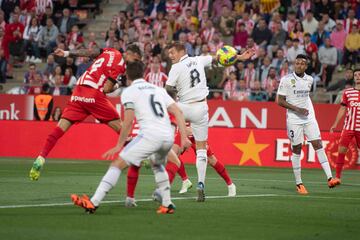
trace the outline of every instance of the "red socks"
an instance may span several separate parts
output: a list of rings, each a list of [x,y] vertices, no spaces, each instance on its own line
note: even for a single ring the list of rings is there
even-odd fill
[[[214,166],[212,166],[221,177],[223,178],[227,185],[233,184],[232,183],[232,181],[228,174],[228,173],[223,164],[219,161],[218,160]]]
[[[179,170],[178,168],[178,173],[182,180],[183,181],[187,180],[188,178],[184,165],[184,163],[180,160],[182,159],[179,159],[181,163]]]
[[[64,134],[65,133],[60,127],[56,127],[50,135],[48,135],[48,137],[44,146],[41,152],[40,151],[40,156],[46,158],[49,153],[53,148],[57,142],[59,138],[61,138]]]
[[[341,153],[340,154],[339,152],[338,157],[336,164],[336,178],[340,178],[339,179],[341,178],[341,174],[343,169],[343,167],[345,160],[345,154]]]
[[[168,174],[169,178],[170,185],[173,181],[177,172],[178,172],[179,168],[175,163],[169,162],[168,162],[166,166],[166,170]]]
[[[139,167],[132,165],[131,165],[128,170],[127,177],[127,196],[131,198],[134,198],[134,194],[137,183],[138,180],[140,167]]]

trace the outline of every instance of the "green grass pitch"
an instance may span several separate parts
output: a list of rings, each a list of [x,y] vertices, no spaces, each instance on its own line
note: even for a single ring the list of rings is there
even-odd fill
[[[158,205],[150,200],[154,185],[154,179],[151,170],[142,168],[136,195],[138,201],[138,208],[128,209],[124,207],[126,183],[126,172],[122,174],[119,184],[107,196],[104,203],[94,215],[83,214],[83,210],[72,205],[69,197],[71,193],[83,193],[92,194],[108,166],[109,162],[99,161],[76,161],[48,160],[40,180],[32,183],[27,176],[33,159],[12,159],[0,158],[0,239],[6,240],[23,239],[43,239],[58,240],[97,239],[101,240],[120,239],[181,239],[185,240],[194,239],[292,239],[360,239],[360,171],[344,171],[343,185],[335,189],[328,189],[324,174],[320,169],[303,170],[303,180],[310,194],[306,196],[300,196],[296,193],[291,169],[248,167],[227,167],[237,187],[238,195],[235,199],[224,197],[227,193],[227,188],[224,182],[210,166],[207,171],[206,193],[209,197],[204,204],[195,202],[196,193],[194,188],[184,195],[177,194],[182,181],[177,177],[171,190],[177,209],[174,215],[157,215],[155,211]],[[196,171],[194,166],[186,165],[191,181],[196,183]]]

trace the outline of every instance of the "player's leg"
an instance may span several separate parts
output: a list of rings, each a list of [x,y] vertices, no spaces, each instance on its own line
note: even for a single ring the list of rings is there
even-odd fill
[[[179,169],[181,164],[179,159],[176,153],[171,149],[168,154],[167,157],[166,171],[167,171],[169,177],[169,181],[171,185]]]
[[[355,133],[356,132],[352,131],[343,130],[341,134],[340,141],[339,140],[338,158],[336,164],[336,177],[338,180],[340,185],[341,181],[341,179],[343,168],[345,161],[346,154],[348,150],[348,147],[352,139],[355,135]],[[357,138],[356,139],[359,147],[359,142]]]
[[[228,187],[228,196],[234,197],[235,195],[236,197],[236,187],[229,175],[225,167],[221,161],[218,161],[218,160],[214,154],[213,154],[209,148],[208,149],[208,159],[209,163],[215,170],[224,180],[226,183]]]
[[[151,162],[152,170],[153,170],[157,187],[156,192],[160,195],[161,201],[161,205],[157,211],[158,214],[174,213],[175,207],[171,200],[169,176],[164,166],[166,162],[166,158],[167,158],[173,144],[173,142],[164,141],[159,149],[152,155]]]
[[[301,154],[302,144],[304,140],[304,138],[303,125],[297,124],[293,124],[287,123],[287,128],[288,136],[290,140],[292,148],[292,151],[291,160],[293,171],[295,178],[297,192],[300,194],[306,194],[308,193],[302,181],[301,174]]]
[[[315,151],[321,165],[326,175],[328,181],[328,185],[331,189],[332,188],[339,184],[337,184],[337,180],[333,179],[331,170],[329,162],[325,152],[325,150],[322,145],[322,143],[320,131],[318,125],[316,121],[315,121],[305,125],[304,130],[305,135],[310,143],[311,143]]]
[[[53,148],[56,144],[57,142],[71,126],[72,124],[69,120],[62,118],[61,118],[54,130],[49,134],[43,147],[39,155],[33,164],[29,175],[31,180],[38,180],[40,176],[42,170],[45,163],[45,160],[49,153]]]
[[[173,145],[172,149],[177,155],[180,162],[180,166],[177,173],[178,173],[182,180],[182,186],[179,192],[180,194],[184,194],[185,193],[192,187],[192,183],[189,179],[183,162],[180,157],[182,153],[179,145],[180,143],[180,134],[177,134],[175,138],[175,141]]]
[[[127,175],[127,196],[125,200],[125,207],[136,207],[137,205],[134,197],[135,189],[136,188],[139,176],[140,167],[133,165],[131,165],[128,170]]]

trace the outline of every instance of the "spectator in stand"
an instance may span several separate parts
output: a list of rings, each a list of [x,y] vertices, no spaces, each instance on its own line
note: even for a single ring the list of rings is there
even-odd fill
[[[322,0],[320,1],[315,3],[315,16],[317,19],[321,19],[324,14],[328,14],[332,19],[335,15],[335,8],[333,2],[333,1],[326,0]]]
[[[343,22],[338,20],[336,26],[335,30],[330,34],[331,43],[337,50],[337,55],[338,63],[337,63],[339,67],[338,70],[341,71],[343,70],[343,59],[344,53],[345,41],[347,34],[344,29],[343,24]]]
[[[179,40],[179,36],[181,33],[185,33],[185,35],[190,32],[189,30],[185,19],[181,19],[180,21],[180,25],[178,29],[174,34],[173,38],[176,42],[177,41]]]
[[[51,121],[55,121],[57,122],[61,119],[62,111],[60,107],[55,107],[55,108],[51,117]]]
[[[280,72],[281,67],[286,60],[283,49],[279,48],[276,53],[276,57],[272,59],[272,61],[271,66],[274,67],[277,72]]]
[[[261,88],[261,84],[259,80],[256,80],[254,83],[254,87],[251,92],[249,98],[250,101],[268,101],[268,94]]]
[[[39,34],[39,45],[40,49],[42,49],[46,51],[46,56],[47,56],[51,53],[56,46],[56,40],[58,36],[59,32],[58,28],[54,25],[53,21],[50,17],[49,19],[47,19],[46,25],[47,26],[42,28]]]
[[[41,31],[41,27],[36,18],[32,18],[29,25],[27,25],[24,31],[23,38],[25,41],[25,48],[27,55],[26,60],[24,61],[28,62],[41,63],[39,45],[38,46],[40,31]]]
[[[46,9],[46,7],[51,7],[53,10],[53,0],[36,0],[36,4],[35,6],[36,10],[36,14],[41,16],[41,15],[45,13]]]
[[[299,0],[291,0],[289,6],[287,8],[287,14],[291,12],[295,13],[295,17],[297,17],[300,13],[300,7]]]
[[[224,95],[226,99],[231,100],[238,100],[238,91],[239,87],[238,85],[239,83],[237,77],[236,72],[232,71],[229,75],[224,87]]]
[[[257,77],[260,81],[262,84],[262,86],[265,90],[265,82],[271,68],[271,59],[267,56],[264,57],[263,63],[260,67],[260,69],[258,66],[258,71],[257,76],[259,77]]]
[[[331,41],[330,38],[326,38],[324,46],[320,47],[319,50],[319,57],[320,63],[321,63],[326,76],[325,79],[325,87],[327,87],[329,83],[330,83],[332,79],[332,75],[337,63],[337,52],[336,48],[331,45]]]
[[[241,16],[245,13],[246,5],[245,1],[243,0],[236,0],[234,3],[234,7],[233,9],[235,12],[237,16]]]
[[[55,19],[60,19],[62,17],[63,9],[69,9],[70,7],[68,0],[59,0],[54,2],[53,11]],[[56,22],[58,21],[53,21]]]
[[[190,32],[188,33],[187,34],[187,40],[190,44],[195,45],[196,39],[199,35],[197,29],[196,30],[196,25],[193,23],[191,23],[189,28]]]
[[[282,46],[284,45],[287,35],[288,34],[284,31],[279,23],[273,23],[273,32],[271,40],[267,48],[269,55],[272,59],[274,53]]]
[[[244,62],[240,61],[238,61],[235,66],[236,70],[237,79],[244,79],[245,73],[245,66]]]
[[[52,22],[56,22],[56,20],[53,14],[53,11],[51,7],[50,6],[46,7],[45,12],[42,16],[41,19],[40,23],[41,25],[42,26],[46,26],[46,23],[47,19],[51,18],[54,21]]]
[[[41,93],[34,98],[34,116],[35,120],[42,121],[48,121],[51,119],[51,115],[53,107],[53,98],[50,94],[50,88],[49,84],[45,83],[44,83],[41,88]]]
[[[179,38],[179,42],[185,45],[186,50],[188,55],[190,56],[194,56],[194,51],[193,47],[187,40],[187,36],[184,32],[180,33]]]
[[[351,67],[354,68],[357,62],[357,59],[360,47],[360,36],[357,25],[353,25],[350,34],[347,35],[345,42],[344,62],[344,66],[345,64],[347,66],[350,61],[351,63]]]
[[[28,69],[28,71],[24,73],[24,79],[23,81],[25,85],[29,84],[32,81],[34,81],[36,73],[37,74],[41,74],[41,71],[37,70],[37,67],[35,63],[30,63]]]
[[[329,85],[326,89],[326,91],[339,91],[344,89],[346,85],[350,83],[352,86],[354,83],[354,74],[352,69],[347,69],[345,72],[345,77],[346,78],[340,79],[333,84]]]
[[[324,22],[320,21],[318,27],[317,31],[312,35],[312,42],[313,42],[319,47],[323,46],[324,45],[324,41],[325,39],[330,37],[330,33],[326,31],[325,30],[325,26]]]
[[[246,86],[246,82],[243,80],[239,80],[238,99],[237,97],[238,102],[239,101],[247,101],[249,100],[250,92],[248,88]]]
[[[313,85],[315,91],[317,84],[318,83],[322,81],[323,69],[323,68],[321,64],[317,53],[315,52],[313,52],[310,56],[310,62],[306,71],[306,75],[307,74],[313,77],[314,81],[314,83]]]
[[[254,40],[258,46],[265,47],[270,43],[272,37],[272,33],[271,32],[267,27],[267,25],[265,19],[260,19],[258,23],[258,26],[254,29],[252,34],[251,36]]]
[[[146,15],[149,16],[150,19],[156,19],[157,16],[159,12],[165,13],[166,11],[165,1],[161,0],[153,0],[155,1],[151,1],[151,2],[148,6],[146,11]]]
[[[278,0],[260,0],[260,11],[263,15],[264,18],[268,21],[270,20],[271,14],[273,14],[280,6],[280,1]]]
[[[3,32],[5,31],[6,23],[4,17],[4,13],[1,9],[0,12],[0,30],[4,31]],[[1,45],[1,40],[0,42],[0,47]]]
[[[99,48],[99,45],[96,40],[96,34],[94,32],[90,32],[88,36],[87,43],[85,46],[87,49]]]
[[[54,71],[56,66],[57,66],[57,63],[55,62],[54,55],[50,54],[47,58],[47,60],[44,70],[43,69],[42,73],[44,76],[45,80],[48,80],[50,76]]]
[[[82,45],[83,47],[84,40],[82,34],[79,30],[79,28],[77,25],[73,25],[72,28],[71,32],[67,35],[67,45],[70,50],[77,49],[79,49]]]
[[[275,12],[272,16],[270,23],[269,21],[269,26],[268,26],[270,30],[274,33],[274,25],[276,24],[280,25],[280,28],[283,29],[284,29],[284,24],[285,24],[282,20],[281,15],[277,12]]]
[[[314,34],[318,27],[319,22],[315,19],[313,15],[313,11],[311,10],[307,10],[307,12],[305,18],[302,22],[302,23],[304,30],[305,33]]]
[[[309,33],[305,33],[304,38],[304,48],[307,55],[310,56],[315,52],[316,53],[318,52],[318,48],[316,44],[311,41],[311,35]]]
[[[63,85],[63,77],[62,77],[58,75],[54,77],[56,78],[55,79],[54,86],[50,88],[52,89],[50,91],[53,96],[68,95],[69,93],[68,89],[67,87]]]
[[[280,80],[277,76],[276,69],[272,67],[271,67],[269,71],[268,75],[263,84],[263,87],[266,91],[268,95],[268,101],[275,101],[276,95]]]
[[[292,32],[291,31],[289,35],[291,39],[299,39],[300,44],[303,44],[304,42],[304,32],[302,24],[300,21],[297,21],[295,25],[295,27],[293,31]]]
[[[13,20],[13,23],[10,23],[6,25],[5,32],[2,44],[2,48],[4,49],[5,59],[9,60],[10,55],[20,57],[23,55],[23,39],[24,25],[19,22],[19,15],[14,13],[12,16]]]
[[[34,78],[30,80],[30,87],[27,92],[27,94],[40,94],[42,90],[43,79],[41,74],[39,73],[35,73],[34,76]]]
[[[207,20],[206,23],[205,27],[201,33],[201,36],[204,42],[207,43],[211,42],[213,39],[214,33],[215,35],[216,30],[213,26],[213,22],[211,20]]]
[[[239,49],[246,48],[247,41],[249,36],[247,31],[245,29],[245,24],[243,23],[241,23],[237,25],[236,26],[233,42],[233,45],[234,47]]]
[[[346,32],[349,34],[351,31],[353,26],[357,26],[359,29],[360,25],[359,27],[360,23],[360,20],[355,17],[356,15],[354,9],[350,9],[348,14],[348,18],[344,20],[344,24]]]
[[[1,3],[1,9],[3,10],[4,14],[4,18],[6,22],[9,22],[10,14],[14,11],[15,7],[20,5],[20,1],[18,0],[2,0]]]
[[[350,6],[348,2],[346,1],[345,0],[342,4],[340,11],[339,9],[338,18],[339,20],[343,20],[347,19],[349,10],[350,10]]]
[[[255,67],[257,72],[259,72],[264,60],[267,55],[267,53],[265,49],[261,47],[258,50],[258,56],[254,61]]]
[[[233,41],[233,38],[235,26],[235,20],[231,15],[231,11],[225,4],[222,8],[222,14],[219,19],[219,24],[218,24],[222,38],[222,42],[223,41],[225,45],[231,45]]]
[[[244,80],[246,84],[246,87],[250,89],[254,89],[255,86],[254,85],[256,78],[256,73],[255,66],[253,61],[249,61],[251,62],[248,62],[247,66],[244,72]]]
[[[288,48],[287,56],[286,56],[289,63],[292,65],[294,64],[296,57],[299,54],[304,54],[305,52],[303,47],[300,43],[298,39],[295,39],[292,41],[293,45],[289,50]]]
[[[7,73],[7,61],[4,56],[4,50],[0,48],[0,83],[6,83]]]
[[[260,5],[259,0],[251,0],[251,3],[246,6],[246,10],[245,11],[250,13],[251,18],[256,22],[256,20],[257,22],[260,15]]]
[[[324,13],[322,17],[322,22],[324,22],[325,26],[325,31],[330,32],[332,32],[336,26],[336,24],[334,20],[330,18],[328,14],[326,13]]]
[[[60,33],[65,34],[69,33],[71,30],[73,26],[73,25],[77,24],[78,20],[77,17],[71,16],[71,12],[69,9],[65,8],[64,10],[63,8],[63,15],[58,21],[57,26],[59,30]]]
[[[295,30],[295,26],[298,21],[296,17],[296,12],[292,11],[289,11],[288,14],[287,20],[284,25],[284,30],[289,33],[293,32]]]
[[[194,49],[194,55],[196,56],[200,56],[202,54],[202,50],[203,42],[201,37],[199,35],[196,39],[193,49]]]
[[[74,58],[70,57],[67,57],[64,65],[61,66],[62,70],[63,75],[64,74],[67,67],[68,69],[68,67],[72,68],[73,72],[72,70],[73,74],[75,72],[76,74],[77,70],[77,66],[75,65]]]
[[[166,82],[168,78],[166,74],[161,71],[160,70],[160,63],[156,63],[154,62],[152,63],[151,64],[151,69],[149,73],[145,76],[145,80],[152,84],[153,84],[159,87],[164,87]]]
[[[83,73],[85,73],[86,70],[91,66],[92,62],[89,57],[83,57],[81,63],[78,65],[76,74],[75,75],[76,78],[80,78]]]
[[[232,2],[229,0],[214,0],[212,6],[212,13],[211,15],[213,20],[217,21],[220,17],[221,16],[223,7],[225,6],[229,9],[232,9]]]
[[[196,27],[197,29],[199,22],[197,18],[198,17],[193,16],[192,9],[191,7],[188,7],[184,9],[184,12],[182,16],[181,17],[182,19],[183,17],[184,21],[185,19],[188,26],[192,24],[194,24]]]
[[[62,78],[63,78],[62,70],[61,66],[57,65],[52,73],[50,74],[49,78],[49,82],[53,87],[55,84],[55,80],[59,75],[61,79]]]
[[[215,33],[213,37],[213,40],[208,43],[209,49],[210,49],[210,53],[215,54],[218,49],[224,46],[224,44],[220,37],[220,34],[219,33]]]
[[[314,11],[315,6],[312,2],[311,0],[303,0],[300,5],[299,13],[299,17],[300,19],[304,19],[306,16],[308,10]]]
[[[288,61],[284,61],[284,62],[281,67],[279,73],[279,75],[280,79],[285,76],[291,73],[291,69],[290,69]]]
[[[242,24],[240,23],[244,23],[245,24],[245,28],[249,35],[251,35],[255,25],[254,21],[251,18],[250,20],[250,16],[248,12],[244,12],[242,16],[242,18],[241,18],[237,21],[237,25]]]
[[[145,6],[142,0],[133,0],[127,5],[126,12],[130,12],[134,14],[135,15],[137,15],[139,10],[141,9],[141,10],[145,9]]]
[[[65,71],[64,76],[62,81],[63,85],[67,87],[69,92],[71,92],[71,91],[76,84],[77,80],[73,73],[72,68],[69,67],[65,69]]]

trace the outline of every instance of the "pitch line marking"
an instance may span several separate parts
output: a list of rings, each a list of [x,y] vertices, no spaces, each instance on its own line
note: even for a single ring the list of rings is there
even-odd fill
[[[44,207],[63,206],[72,205],[74,204],[70,202],[66,202],[64,203],[54,203],[34,204],[14,205],[6,205],[0,206],[0,209],[8,209],[21,208],[40,207]],[[251,194],[249,195],[238,195],[234,197],[222,196],[206,196],[207,199],[221,199],[230,198],[228,199],[235,198],[241,198],[262,197],[275,197],[280,195],[274,194]],[[102,204],[123,203],[126,202],[123,200],[110,200],[106,201],[102,201]],[[196,197],[173,197],[172,200],[189,200],[196,199]],[[138,199],[135,201],[140,202],[150,202],[155,201],[151,198],[147,198],[145,199]]]

